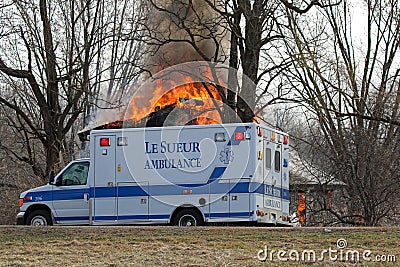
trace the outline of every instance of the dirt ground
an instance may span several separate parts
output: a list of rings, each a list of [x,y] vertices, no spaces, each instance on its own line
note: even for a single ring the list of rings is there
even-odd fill
[[[123,226],[49,227],[4,226],[0,228],[0,266],[308,266],[312,265],[321,266],[400,266],[400,228],[278,228],[256,227],[218,227],[212,226],[204,227],[182,228],[166,226]]]

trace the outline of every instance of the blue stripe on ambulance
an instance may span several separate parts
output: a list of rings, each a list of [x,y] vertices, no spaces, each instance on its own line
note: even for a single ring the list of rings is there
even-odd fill
[[[271,185],[266,185],[255,182],[240,182],[231,185],[228,192],[226,192],[226,183],[217,183],[210,187],[209,184],[198,184],[198,187],[191,187],[194,185],[187,185],[183,184],[177,185],[164,185],[136,186],[106,187],[101,187],[86,189],[79,189],[67,190],[72,191],[70,194],[62,193],[59,191],[48,191],[32,192],[27,196],[32,196],[32,200],[26,202],[39,202],[52,201],[51,195],[53,196],[53,200],[68,200],[83,199],[83,194],[90,192],[90,197],[102,198],[113,197],[153,196],[174,195],[183,195],[183,190],[188,189],[192,189],[192,195],[197,194],[215,194],[238,193],[256,193],[265,194],[271,196],[275,196],[268,190]],[[279,190],[281,195],[284,200],[289,200],[289,190],[275,186],[274,189]],[[40,200],[35,199],[39,197]]]
[[[171,217],[170,216],[169,214],[157,214],[155,215],[140,214],[136,215],[132,215],[112,216],[96,216],[92,219],[99,221],[103,221],[128,220],[145,220],[149,219],[152,220],[163,219],[167,220]],[[223,213],[210,213],[211,216],[215,218],[232,217],[247,217],[251,216],[251,212],[237,212],[225,213],[221,212]],[[89,219],[88,215],[87,217],[56,217],[55,219],[58,221],[70,221],[89,220]]]
[[[70,189],[63,191],[44,191],[30,192],[25,196],[28,197],[32,196],[32,200],[24,200],[24,202],[45,202],[63,200],[83,199],[83,195],[90,192],[89,188],[84,188],[86,189]]]
[[[227,167],[215,167],[213,171],[210,176],[209,181],[212,179],[214,179],[222,177],[222,176],[225,171]]]

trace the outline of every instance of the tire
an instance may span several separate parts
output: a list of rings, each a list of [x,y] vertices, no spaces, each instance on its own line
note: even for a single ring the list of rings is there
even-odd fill
[[[36,210],[32,212],[31,212],[27,218],[26,223],[27,225],[36,226],[45,226],[52,225],[52,220],[50,214],[45,210]]]
[[[174,217],[173,221],[173,225],[175,225],[181,227],[197,226],[201,226],[204,225],[204,221],[200,213],[197,211],[193,209],[185,209],[178,211],[178,212]]]

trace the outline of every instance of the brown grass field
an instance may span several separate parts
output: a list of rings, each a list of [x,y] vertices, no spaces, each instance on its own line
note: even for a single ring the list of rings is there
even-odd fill
[[[0,230],[0,266],[312,266],[400,266],[400,228],[281,228],[259,227],[218,227],[212,226],[192,228],[182,228],[166,226],[118,226],[55,227],[2,226]],[[304,250],[316,250],[316,261],[301,261],[301,255],[300,260],[279,261],[275,252],[272,262],[268,257],[264,263],[258,259],[257,253],[268,246],[268,253],[272,250],[285,250],[287,258],[290,250],[295,250],[300,253]],[[340,261],[340,251],[337,245],[338,238],[345,238],[348,246],[342,249],[343,256],[348,250],[356,250],[360,252],[360,262],[355,262],[350,259]],[[323,261],[319,259],[322,250],[330,248],[338,250],[337,254],[338,260],[332,261],[326,253]],[[361,254],[366,250],[371,250],[370,261],[364,261]],[[375,256],[383,255],[392,262],[375,262]]]

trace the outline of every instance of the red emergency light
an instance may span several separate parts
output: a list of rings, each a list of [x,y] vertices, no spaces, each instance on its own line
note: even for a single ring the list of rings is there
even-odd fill
[[[284,136],[283,144],[284,143],[286,146],[288,144],[289,140],[288,136]]]
[[[260,138],[263,134],[262,128],[260,127],[258,127],[258,136],[260,136]]]
[[[100,138],[100,146],[102,147],[106,146],[110,146],[110,143],[109,138]]]
[[[235,132],[235,140],[244,140],[245,134],[244,136],[244,132]]]

